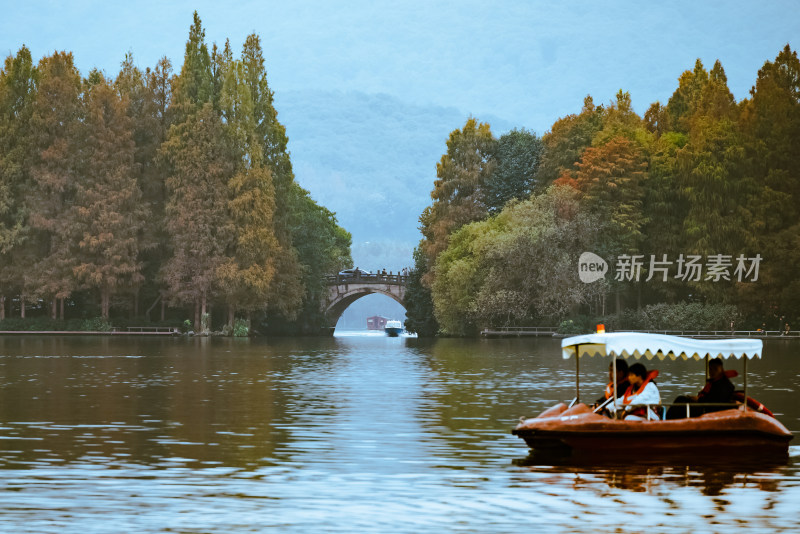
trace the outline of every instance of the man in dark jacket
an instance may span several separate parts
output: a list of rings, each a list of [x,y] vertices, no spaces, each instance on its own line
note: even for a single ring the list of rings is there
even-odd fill
[[[722,360],[718,357],[709,361],[709,377],[704,388],[696,395],[679,396],[673,403],[687,403],[710,404],[731,403],[735,388],[728,376],[737,376],[735,371],[725,371]],[[690,413],[692,417],[712,412],[731,408],[724,406],[690,406]],[[686,408],[682,406],[671,406],[667,413],[667,419],[678,419],[686,416]]]

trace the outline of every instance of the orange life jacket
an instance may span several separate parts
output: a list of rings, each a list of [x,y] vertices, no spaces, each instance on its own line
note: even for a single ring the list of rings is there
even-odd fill
[[[646,378],[635,392],[632,392],[633,385],[630,385],[627,389],[623,397],[623,404],[630,404],[631,398],[636,395],[639,395],[644,389],[649,382],[654,379],[658,376],[659,372],[658,370],[654,370],[649,372]]]
[[[631,384],[627,389],[623,397],[623,404],[626,405],[630,404],[632,397],[641,394],[649,382],[657,377],[660,371],[656,370],[653,370],[648,373],[646,378],[635,392],[632,392],[633,385]],[[631,415],[641,416],[643,417],[647,415],[647,407],[639,407],[628,413]]]

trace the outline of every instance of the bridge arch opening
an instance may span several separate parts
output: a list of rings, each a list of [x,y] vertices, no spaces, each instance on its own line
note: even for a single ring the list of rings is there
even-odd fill
[[[334,304],[327,312],[330,324],[335,326],[335,331],[368,331],[367,319],[373,317],[383,317],[404,322],[406,317],[406,311],[402,303],[395,295],[383,293],[379,291],[365,292],[349,295]]]

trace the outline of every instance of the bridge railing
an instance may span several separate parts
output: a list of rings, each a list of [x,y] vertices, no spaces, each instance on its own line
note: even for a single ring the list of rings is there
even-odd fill
[[[369,284],[383,284],[406,285],[408,277],[408,275],[396,274],[368,273],[358,272],[360,273],[346,274],[326,275],[326,280],[329,285],[352,284],[356,283]]]

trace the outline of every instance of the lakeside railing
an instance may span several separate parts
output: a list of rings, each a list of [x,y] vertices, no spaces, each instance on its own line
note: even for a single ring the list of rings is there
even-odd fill
[[[397,274],[367,273],[359,272],[358,273],[346,274],[326,275],[326,280],[329,285],[353,284],[357,283],[372,284],[385,284],[406,285],[408,277],[407,275]]]
[[[675,330],[665,329],[663,330],[624,330],[627,332],[652,333],[697,338],[739,338],[743,337],[752,338],[789,339],[800,339],[800,331],[760,330]],[[483,329],[480,335],[484,337],[519,337],[530,336],[563,335],[558,333],[558,327],[494,327]]]
[[[513,337],[536,336],[544,336],[549,335],[551,336],[557,333],[559,327],[553,326],[546,326],[542,327],[498,327],[486,328],[481,331],[481,335],[484,337]]]

